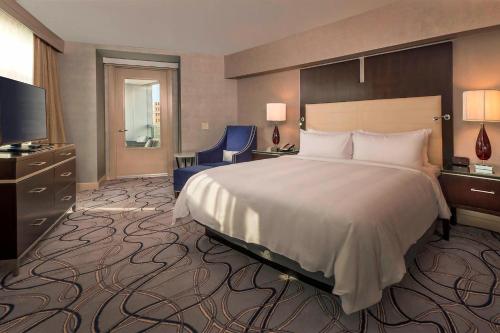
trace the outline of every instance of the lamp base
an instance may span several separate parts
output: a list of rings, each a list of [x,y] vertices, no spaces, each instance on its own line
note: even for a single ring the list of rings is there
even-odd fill
[[[484,123],[481,123],[481,128],[478,135],[475,148],[477,157],[482,161],[487,160],[491,157],[492,152],[491,149],[491,145],[485,129]]]
[[[272,137],[272,141],[275,146],[277,146],[279,144],[280,140],[280,136],[279,132],[278,127],[279,126],[275,125]]]

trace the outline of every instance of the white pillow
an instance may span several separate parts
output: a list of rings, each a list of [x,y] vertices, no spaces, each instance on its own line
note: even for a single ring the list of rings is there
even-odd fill
[[[233,151],[223,150],[223,161],[226,162],[232,162],[232,158],[234,154],[238,153],[238,151]]]
[[[353,159],[406,166],[414,168],[420,168],[424,165],[424,161],[422,152],[425,141],[426,135],[423,130],[417,133],[403,133],[399,134],[395,133],[383,134],[379,133],[375,134],[370,134],[359,131],[353,133],[353,144],[354,148]]]
[[[432,129],[421,129],[412,131],[404,132],[384,133],[372,132],[361,130],[358,131],[358,132],[375,135],[415,135],[419,135],[423,132],[425,136],[425,138],[424,145],[422,150],[423,160],[423,164],[426,165],[432,165],[429,161],[428,151],[429,149],[429,139],[432,132]]]
[[[348,159],[352,158],[352,132],[335,132],[323,133],[300,130],[300,145],[299,156],[310,157],[333,158]]]

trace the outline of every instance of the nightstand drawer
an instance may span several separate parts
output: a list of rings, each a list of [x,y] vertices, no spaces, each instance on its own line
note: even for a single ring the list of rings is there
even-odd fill
[[[441,182],[444,194],[447,200],[452,206],[477,208],[500,213],[500,181],[491,180],[479,178],[445,174],[440,177],[440,182]]]

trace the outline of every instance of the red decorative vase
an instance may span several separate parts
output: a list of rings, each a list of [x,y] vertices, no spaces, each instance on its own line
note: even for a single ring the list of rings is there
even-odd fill
[[[272,141],[274,145],[278,145],[280,141],[280,136],[279,131],[277,126],[275,126],[272,137]]]
[[[488,137],[486,132],[484,124],[481,124],[481,128],[477,138],[476,145],[476,153],[477,157],[481,160],[488,160],[491,156],[492,152],[491,149],[491,145]]]

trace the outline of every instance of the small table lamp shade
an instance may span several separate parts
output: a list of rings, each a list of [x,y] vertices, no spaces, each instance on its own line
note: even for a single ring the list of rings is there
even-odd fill
[[[266,106],[267,114],[267,121],[271,121],[275,122],[284,121],[286,120],[286,104],[284,103],[267,103],[267,108]],[[275,149],[277,149],[277,145],[278,145],[280,141],[280,137],[279,132],[277,125],[275,125],[272,138],[273,144],[275,145]]]
[[[267,106],[267,121],[285,121],[286,119],[286,104],[284,103],[268,103]]]
[[[475,91],[465,91],[463,94],[463,120],[467,121],[490,122],[500,122],[500,91],[494,90],[477,90]]]
[[[463,94],[463,120],[481,122],[481,128],[476,141],[476,154],[480,160],[488,160],[491,156],[491,145],[485,129],[484,122],[500,122],[500,91],[494,90],[477,90],[475,91],[465,91]]]

